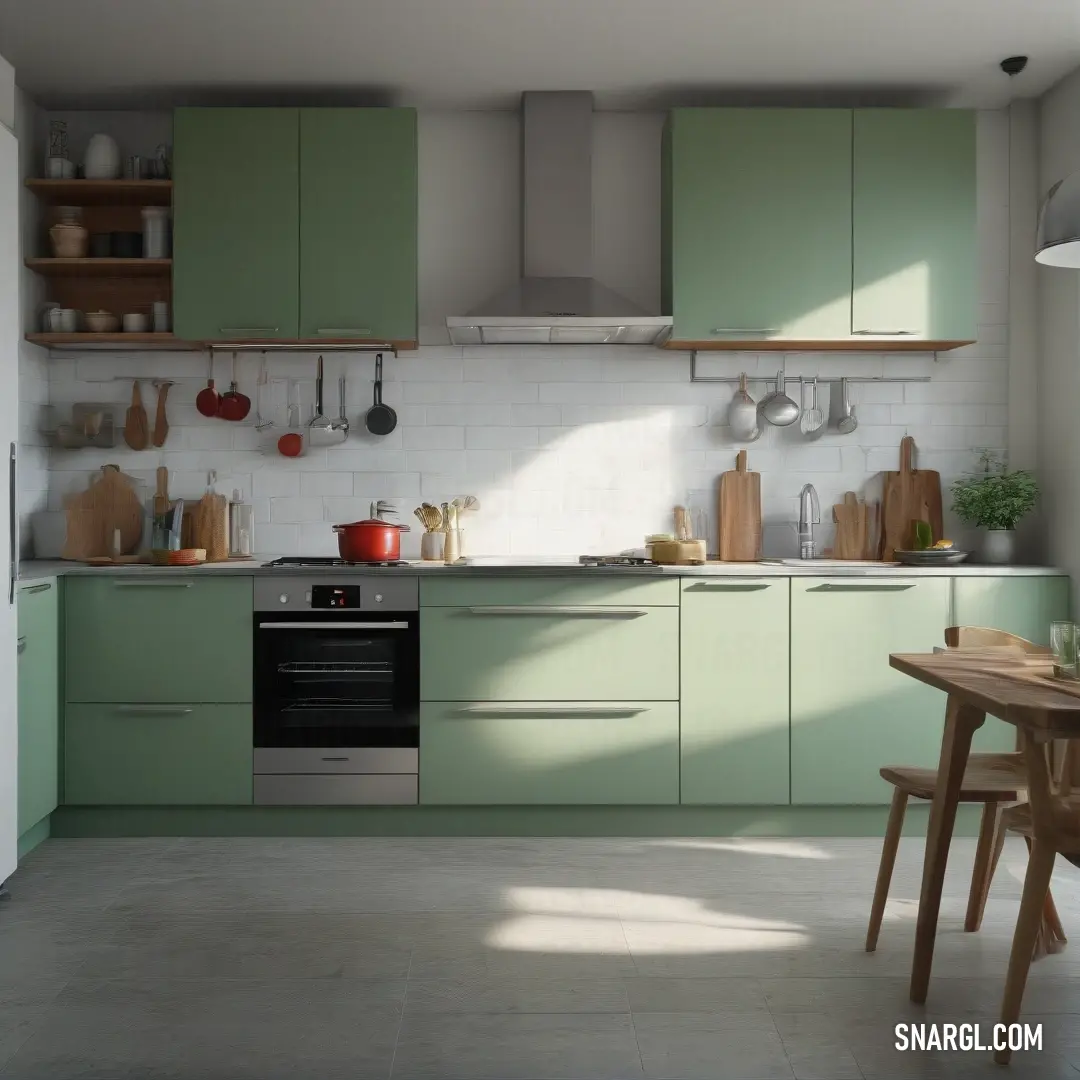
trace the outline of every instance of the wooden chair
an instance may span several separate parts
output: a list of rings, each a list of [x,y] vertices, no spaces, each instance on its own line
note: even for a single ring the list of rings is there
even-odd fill
[[[1046,936],[1046,910],[1055,858],[1059,853],[1075,866],[1080,867],[1080,740],[1067,740],[1059,773],[1055,774],[1042,746],[1033,739],[1024,738],[1023,752],[1031,780],[1030,802],[1004,810],[1005,827],[1024,836],[1029,847],[1029,860],[1010,958],[1003,999],[1001,1024],[1018,1023],[1022,1000],[1030,965]],[[995,1061],[1006,1065],[1011,1057],[1009,1050],[995,1051]]]
[[[1027,772],[1020,743],[1014,753],[971,753],[960,793],[960,802],[981,803],[983,807],[964,928],[968,932],[977,931],[981,924],[990,885],[1001,851],[1005,834],[1003,811],[1006,806],[1024,800]],[[912,797],[928,801],[933,799],[938,780],[937,769],[898,766],[881,768],[879,775],[895,787],[886,830],[865,945],[866,951],[875,951],[877,943],[908,802]],[[1022,638],[999,630],[974,627],[949,627],[944,635],[948,647],[1015,647],[1031,653],[1041,653],[1047,650]],[[1066,940],[1051,895],[1046,889],[1044,914],[1049,930],[1038,942],[1043,951]]]

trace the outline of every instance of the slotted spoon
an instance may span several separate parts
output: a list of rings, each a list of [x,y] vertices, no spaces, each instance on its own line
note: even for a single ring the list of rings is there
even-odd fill
[[[801,430],[804,436],[811,436],[821,433],[824,427],[825,419],[823,411],[820,407],[818,381],[816,375],[812,381],[812,390],[811,407],[803,412],[800,423]],[[802,388],[800,388],[800,406],[803,401]]]

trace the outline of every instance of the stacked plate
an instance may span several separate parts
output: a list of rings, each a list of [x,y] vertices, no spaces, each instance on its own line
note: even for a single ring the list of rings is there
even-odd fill
[[[929,549],[917,551],[896,550],[893,555],[897,561],[905,565],[926,567],[931,566],[952,566],[964,562],[968,557],[970,553],[950,548],[948,549]]]

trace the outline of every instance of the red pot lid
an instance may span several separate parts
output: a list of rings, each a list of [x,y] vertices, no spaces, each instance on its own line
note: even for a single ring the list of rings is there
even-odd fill
[[[335,525],[333,529],[343,529],[363,527],[375,527],[396,529],[403,532],[410,531],[410,527],[406,525],[386,521],[379,519],[366,519],[361,521],[340,525]]]

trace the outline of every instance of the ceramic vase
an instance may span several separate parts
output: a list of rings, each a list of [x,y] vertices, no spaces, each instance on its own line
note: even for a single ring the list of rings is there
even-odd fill
[[[111,136],[104,134],[94,134],[88,142],[84,163],[85,179],[115,179],[120,176],[121,160],[118,144]]]
[[[1013,562],[1015,554],[1015,531],[1010,529],[989,529],[984,532],[981,555],[983,562],[992,565],[1008,565]]]

